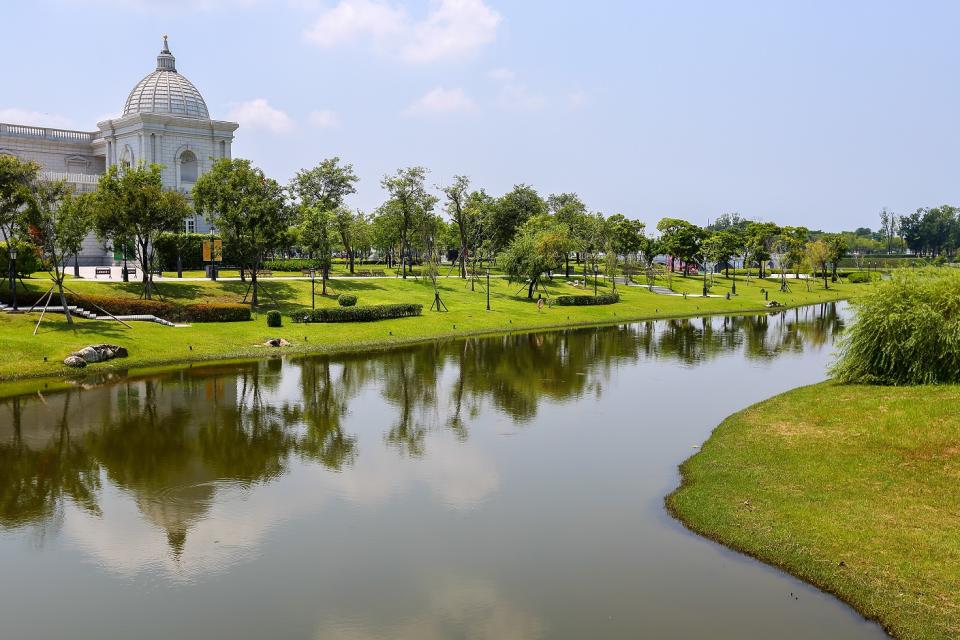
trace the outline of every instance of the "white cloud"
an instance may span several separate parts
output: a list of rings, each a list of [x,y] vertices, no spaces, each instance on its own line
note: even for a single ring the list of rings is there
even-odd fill
[[[0,108],[0,122],[12,124],[18,124],[43,127],[68,128],[72,126],[71,120],[64,116],[43,112],[17,108],[13,107],[7,108]]]
[[[414,102],[403,112],[407,115],[436,115],[469,112],[476,109],[476,104],[467,96],[463,90],[458,88],[448,89],[441,87],[436,87]]]
[[[272,107],[266,99],[260,98],[238,104],[228,113],[228,118],[237,122],[245,128],[266,130],[274,133],[287,133],[295,129],[295,124],[288,114],[281,110]]]
[[[430,12],[420,20],[411,17],[404,6],[393,4],[384,0],[341,0],[335,7],[324,10],[304,34],[306,40],[322,47],[329,48],[360,41],[365,41],[386,54],[398,56],[405,61],[422,63],[466,56],[494,41],[502,16],[481,0],[433,0]]]
[[[504,110],[515,111],[538,111],[546,105],[546,99],[541,95],[530,90],[526,84],[522,82],[512,70],[504,68],[490,70],[486,75],[500,85],[497,101],[498,106]]]
[[[316,110],[309,113],[308,120],[313,127],[322,128],[334,128],[339,126],[340,122],[339,117],[334,111],[328,110]]]
[[[342,0],[338,5],[323,12],[305,33],[306,39],[322,47],[334,47],[364,37],[377,41],[400,34],[407,28],[408,18],[403,10],[375,0]]]
[[[515,79],[516,75],[511,69],[505,68],[490,69],[486,74],[487,77],[493,80],[501,82],[511,81]]]
[[[543,108],[546,104],[546,99],[542,96],[531,91],[525,84],[519,83],[510,83],[503,86],[500,91],[498,98],[498,103],[502,109],[514,111],[537,111]]]

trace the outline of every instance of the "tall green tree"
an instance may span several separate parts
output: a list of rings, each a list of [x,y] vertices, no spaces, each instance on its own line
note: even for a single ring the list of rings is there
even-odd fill
[[[224,159],[216,161],[210,171],[200,176],[193,189],[193,198],[198,211],[208,217],[223,236],[225,243],[233,243],[240,260],[250,268],[252,295],[251,304],[255,307],[259,304],[258,293],[258,271],[266,253],[277,248],[286,236],[288,227],[295,218],[293,207],[289,206],[283,189],[275,180],[265,177],[264,172],[245,159]]]
[[[502,266],[512,282],[526,282],[528,291],[528,299],[532,299],[534,291],[544,274],[559,268],[563,264],[564,256],[570,251],[571,241],[567,227],[550,216],[540,215],[527,221],[502,255]]]
[[[780,232],[779,228],[776,224],[768,222],[750,222],[745,229],[747,251],[752,261],[758,265],[759,277],[764,278],[766,274],[766,264],[770,259],[773,245]]]
[[[569,229],[572,248],[578,263],[580,256],[589,240],[588,235],[587,207],[576,193],[563,193],[549,195],[546,202],[549,211],[554,215],[557,221],[565,225]],[[568,254],[565,258],[565,274],[568,279],[571,275],[570,258]]]
[[[156,164],[133,167],[111,166],[99,180],[96,196],[95,226],[99,237],[122,243],[131,242],[141,269],[145,299],[151,299],[156,241],[161,233],[175,231],[182,227],[185,219],[190,213],[190,207],[185,197],[178,192],[164,190],[161,175],[161,166]]]
[[[845,257],[848,251],[848,245],[842,234],[830,234],[827,238],[827,244],[830,250],[829,257],[832,267],[831,281],[836,282],[838,278],[837,271],[839,262]]]
[[[536,216],[545,215],[548,211],[546,203],[532,186],[522,184],[518,184],[510,191],[497,199],[490,212],[489,233],[490,247],[492,252],[497,253],[505,249],[511,242],[525,222]]]
[[[400,168],[395,174],[382,178],[381,185],[389,193],[389,206],[384,209],[384,213],[395,217],[400,240],[402,267],[402,278],[407,279],[407,267],[411,258],[412,248],[411,241],[413,237],[422,227],[424,218],[432,214],[438,198],[427,192],[425,185],[427,170],[423,167]]]
[[[65,265],[67,256],[79,254],[83,241],[94,227],[95,195],[90,193],[75,195],[64,181],[40,181],[35,186],[34,205],[28,209],[27,219],[31,241],[42,258],[58,291],[68,324],[74,323],[64,291]]]
[[[341,163],[339,156],[322,160],[316,167],[298,171],[290,183],[289,188],[291,192],[301,203],[333,213],[340,239],[348,256],[350,274],[354,273],[355,262],[353,248],[351,243],[350,220],[345,219],[348,214],[351,218],[353,213],[348,210],[341,211],[348,196],[356,193],[356,184],[359,179],[350,163]]]
[[[475,247],[477,239],[477,231],[480,225],[477,208],[469,206],[471,195],[469,177],[459,175],[454,177],[453,182],[442,189],[446,197],[445,208],[447,214],[456,227],[459,245],[457,262],[458,261],[460,277],[465,279],[467,275],[466,263]]]
[[[678,259],[684,263],[684,273],[688,274],[690,264],[694,263],[700,254],[700,245],[704,236],[703,229],[687,221],[676,218],[663,218],[657,223],[657,228],[661,235],[660,240],[664,249],[671,257]],[[671,271],[674,271],[674,264],[671,260]]]
[[[0,234],[4,243],[8,246],[16,237],[26,209],[33,201],[33,191],[35,184],[39,177],[40,165],[34,162],[21,160],[11,155],[0,154]]]
[[[298,208],[299,220],[298,228],[300,245],[312,256],[314,266],[321,270],[322,280],[322,296],[327,294],[327,282],[332,261],[332,244],[330,236],[331,222],[331,212],[317,204],[307,204],[301,202]]]

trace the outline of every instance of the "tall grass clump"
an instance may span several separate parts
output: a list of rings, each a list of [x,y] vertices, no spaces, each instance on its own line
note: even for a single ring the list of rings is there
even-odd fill
[[[893,385],[960,383],[960,270],[948,268],[929,268],[912,271],[899,270],[889,281],[877,284],[875,290],[853,302],[857,313],[855,322],[843,340],[839,357],[830,371],[840,382]]]

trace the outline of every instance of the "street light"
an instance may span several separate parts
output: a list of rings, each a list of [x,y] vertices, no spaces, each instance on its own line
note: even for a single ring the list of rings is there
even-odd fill
[[[9,253],[10,271],[9,276],[12,295],[12,300],[13,310],[17,311],[16,282],[16,264],[17,250],[12,244],[9,249]]]

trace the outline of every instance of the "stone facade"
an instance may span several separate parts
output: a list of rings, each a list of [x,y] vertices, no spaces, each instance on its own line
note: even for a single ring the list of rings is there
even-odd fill
[[[108,165],[134,166],[141,162],[161,164],[164,187],[188,194],[197,178],[208,170],[217,159],[230,158],[236,123],[210,119],[203,98],[190,81],[176,71],[175,60],[164,37],[163,49],[157,58],[157,67],[134,87],[127,99],[122,117],[98,123],[98,131],[88,132],[0,123],[0,154],[8,154],[40,163],[45,179],[65,179],[78,191],[93,191]],[[82,265],[113,264],[113,255],[91,234],[77,260]],[[210,225],[200,216],[195,216],[186,222],[186,230],[203,233],[210,231]]]

